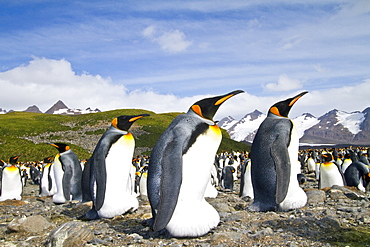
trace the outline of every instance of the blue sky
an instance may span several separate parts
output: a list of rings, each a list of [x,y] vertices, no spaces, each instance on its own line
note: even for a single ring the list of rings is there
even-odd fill
[[[292,116],[308,112],[319,116],[334,108],[350,112],[364,109],[370,105],[370,4],[368,0],[296,1],[273,0],[250,1],[78,1],[24,1],[0,1],[0,86],[4,94],[0,98],[0,108],[22,110],[33,104],[45,111],[60,98],[71,108],[97,107],[103,110],[122,108],[140,108],[157,112],[186,111],[192,103],[204,97],[223,94],[240,88],[246,92],[229,100],[220,109],[216,117],[221,118],[228,115],[239,118],[255,109],[266,112],[273,103],[305,90],[310,91],[293,107]]]

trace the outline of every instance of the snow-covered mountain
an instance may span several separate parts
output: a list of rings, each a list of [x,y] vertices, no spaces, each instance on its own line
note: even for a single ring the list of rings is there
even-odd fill
[[[101,111],[98,109],[93,110],[89,108],[84,109],[86,110],[76,109],[71,109],[66,106],[61,100],[59,100],[49,109],[44,113],[48,114],[52,114],[69,115],[75,115],[91,113],[96,113]]]
[[[8,112],[4,109],[0,108],[0,114],[6,114]]]
[[[89,107],[84,110],[80,109],[71,109],[64,104],[61,100],[59,100],[44,113],[46,114],[51,114],[70,115],[75,115],[93,113],[101,112],[100,110],[96,108],[97,109],[93,110]],[[36,105],[32,105],[27,108],[24,112],[41,113],[42,113]],[[0,114],[5,114],[13,111],[14,110],[7,111],[4,109],[0,108]]]
[[[349,113],[335,109],[318,118],[309,113],[305,113],[297,117],[292,119],[296,127],[301,143],[316,144],[362,144],[370,145],[370,107],[361,112],[358,111]],[[219,127],[226,129],[232,139],[237,141],[252,142],[259,126],[266,117],[266,115],[256,110],[255,111],[246,115],[238,121],[231,117],[224,118],[219,123]]]

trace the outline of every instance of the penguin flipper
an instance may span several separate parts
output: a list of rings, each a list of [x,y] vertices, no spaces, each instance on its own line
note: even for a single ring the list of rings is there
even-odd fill
[[[101,163],[97,164],[94,161],[94,173],[96,184],[96,196],[94,204],[95,209],[98,211],[100,210],[104,203],[105,197],[107,177],[106,170],[105,157],[100,159]]]
[[[69,170],[64,170],[64,174],[62,179],[63,189],[63,194],[66,200],[69,201],[71,196],[70,197],[71,191],[71,189],[70,182],[72,178],[72,172]],[[62,165],[63,167],[63,162]]]
[[[91,191],[90,186],[90,171],[91,173],[90,164],[90,159],[85,163],[84,168],[82,175],[81,190],[82,188],[82,202],[92,201]]]
[[[158,206],[156,210],[156,213],[152,227],[154,231],[159,231],[165,228],[170,220],[176,207],[182,181],[182,152],[184,140],[184,136],[179,132],[177,136],[175,132],[171,142],[168,142],[163,152],[163,157],[167,157],[165,159],[161,159],[161,164],[162,170],[160,186],[159,190],[160,194]]]
[[[244,190],[245,177],[244,179],[246,168],[246,163],[243,163],[241,166],[241,171],[240,182],[240,186],[239,197],[242,197]]]
[[[289,143],[283,135],[278,135],[274,141],[272,145],[271,151],[271,155],[273,159],[275,164],[276,174],[276,203],[278,204],[282,202],[285,198],[287,194],[290,180],[291,165],[290,162],[289,154],[287,149],[287,145],[282,145],[282,143]]]
[[[48,176],[48,191],[51,191],[52,187],[52,182],[51,171],[52,167],[50,166],[49,165]]]
[[[2,194],[2,178],[3,168],[0,168],[0,198]]]

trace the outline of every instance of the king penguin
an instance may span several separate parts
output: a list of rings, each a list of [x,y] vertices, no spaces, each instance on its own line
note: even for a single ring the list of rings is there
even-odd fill
[[[251,149],[251,173],[254,196],[254,202],[247,208],[251,211],[284,211],[305,206],[307,200],[307,196],[298,183],[297,176],[300,172],[300,165],[298,161],[299,139],[292,120],[287,117],[291,108],[306,92],[303,92],[293,97],[279,102],[271,107],[266,118],[261,124],[255,136]]]
[[[369,181],[370,176],[370,172],[368,167],[362,162],[358,161],[356,161],[349,165],[348,167],[345,171],[344,175],[347,186],[353,186],[364,192],[366,192],[366,187]]]
[[[9,158],[9,164],[5,164],[2,170],[0,185],[0,201],[3,201],[9,199],[21,200],[22,190],[23,192],[23,186],[21,176],[21,172],[18,166],[17,165],[17,161],[19,157],[19,155],[15,156]]]
[[[323,153],[322,155],[323,159],[323,163],[321,163],[320,168],[319,185],[319,189],[321,189],[327,187],[332,187],[333,185],[344,186],[346,185],[345,179],[343,174],[339,167],[335,164],[332,155],[329,153]]]
[[[130,116],[124,115],[113,119],[111,125],[101,137],[91,157],[85,165],[82,182],[83,194],[83,201],[93,201],[93,208],[82,217],[89,219],[110,218],[129,212],[135,211],[138,207],[138,201],[134,192],[131,176],[132,164],[132,159],[135,146],[135,142],[133,136],[128,130],[135,121],[150,114],[142,114],[140,115]]]
[[[252,160],[248,159],[243,162],[241,169],[240,188],[239,196],[242,198],[248,197],[252,199],[254,198],[253,188],[251,174],[251,161]]]
[[[53,202],[57,204],[62,204],[67,202],[71,200],[75,200],[82,201],[82,192],[81,188],[82,170],[77,155],[73,152],[69,145],[62,143],[47,143],[49,144],[57,149],[59,153],[55,156],[54,160],[53,169],[56,186],[57,190],[53,197]]]
[[[57,189],[55,181],[53,165],[53,156],[49,156],[51,157],[44,158],[43,166],[41,174],[40,185],[40,197],[46,196],[50,196],[54,195],[57,191]]]
[[[193,104],[187,112],[176,117],[162,134],[156,143],[151,154],[148,170],[148,197],[152,210],[151,228],[155,231],[159,231],[166,229],[169,234],[175,237],[198,237],[206,234],[213,228],[217,226],[220,220],[218,212],[205,200],[204,195],[207,186],[211,175],[211,171],[217,150],[220,144],[222,137],[220,129],[214,121],[212,120],[221,104],[231,97],[242,92],[241,90],[237,90],[224,95],[203,99]]]
[[[222,171],[221,181],[222,187],[225,190],[229,190],[227,191],[233,192],[234,184],[234,175],[236,171],[234,167],[232,165],[228,165],[224,167]]]

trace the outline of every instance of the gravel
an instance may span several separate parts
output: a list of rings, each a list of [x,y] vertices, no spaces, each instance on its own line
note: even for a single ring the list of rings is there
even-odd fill
[[[251,212],[244,210],[252,202],[246,198],[242,199],[238,196],[239,184],[236,180],[234,193],[220,190],[217,198],[207,198],[208,202],[216,208],[220,215],[221,221],[217,227],[204,236],[196,238],[171,238],[163,234],[151,231],[144,222],[151,217],[150,206],[146,198],[139,198],[140,205],[137,211],[110,219],[104,219],[89,221],[81,221],[77,218],[88,210],[92,204],[73,202],[62,205],[53,204],[51,197],[38,197],[38,185],[27,185],[24,189],[22,200],[8,200],[0,203],[0,246],[291,246],[370,246],[370,194],[361,192],[354,188],[336,186],[319,190],[313,174],[309,174],[306,184],[302,185],[308,196],[308,202],[305,207],[287,212]],[[36,224],[37,228],[29,228],[30,222]],[[23,226],[24,221],[27,225]]]

